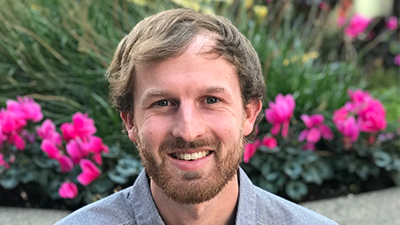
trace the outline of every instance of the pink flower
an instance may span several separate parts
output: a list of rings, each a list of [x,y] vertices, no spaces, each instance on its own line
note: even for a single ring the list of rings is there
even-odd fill
[[[245,146],[244,157],[244,162],[246,163],[250,162],[249,161],[254,155],[258,147],[260,146],[261,142],[259,140],[255,140],[253,143],[249,143]]]
[[[40,121],[43,117],[43,115],[41,111],[41,106],[34,101],[33,99],[26,96],[23,97],[19,96],[17,98],[18,102],[13,100],[9,100],[5,103],[7,103],[7,110],[16,113],[20,113],[23,117],[26,120],[30,120],[34,122],[36,122]]]
[[[320,114],[316,114],[309,116],[304,114],[300,116],[303,121],[308,129],[301,131],[299,135],[298,140],[301,141],[307,140],[308,143],[316,143],[321,139],[321,135],[324,139],[331,140],[334,138],[333,133],[330,128],[323,123],[324,119],[324,116]]]
[[[381,102],[377,100],[370,100],[366,108],[359,112],[358,122],[360,126],[360,130],[364,132],[375,133],[376,133],[381,130],[383,130],[387,127],[387,123],[385,118],[386,114],[386,112]]]
[[[60,150],[57,148],[56,143],[53,142],[47,139],[44,139],[41,144],[41,149],[45,152],[46,152],[49,158],[54,159],[58,159],[61,155]]]
[[[262,145],[268,147],[269,149],[273,149],[273,148],[277,147],[277,141],[274,137],[270,136],[265,136],[262,141],[261,144]]]
[[[72,140],[68,142],[66,145],[66,150],[68,154],[71,158],[74,163],[74,164],[78,164],[82,158],[86,157],[90,154],[87,152],[83,150],[81,142],[80,140]]]
[[[93,154],[91,158],[96,164],[101,165],[103,164],[102,157],[101,153],[97,153]]]
[[[4,135],[2,130],[1,127],[1,123],[0,126],[0,150],[2,147],[3,142],[7,140],[7,136],[5,134]]]
[[[10,134],[14,132],[18,133],[25,127],[27,123],[23,115],[18,111],[15,112],[6,110],[2,108],[0,111],[0,128],[1,126],[3,132],[7,134]]]
[[[338,131],[342,133],[344,136],[349,137],[351,138],[351,142],[353,142],[357,141],[360,132],[358,124],[356,122],[356,118],[355,120],[354,116],[349,116],[345,121],[337,123],[336,124]]]
[[[96,136],[90,136],[88,142],[82,143],[82,145],[81,145],[84,150],[84,151],[92,153],[99,153],[103,152],[108,153],[109,149],[107,145],[103,144],[103,142],[101,138]]]
[[[388,29],[393,30],[397,29],[398,24],[398,20],[397,17],[393,16],[392,16],[390,17],[389,17],[387,21],[386,26]]]
[[[64,173],[69,172],[73,169],[74,165],[70,157],[66,156],[67,155],[63,155],[61,156],[57,159],[60,164],[61,169],[61,173]]]
[[[61,129],[63,136],[66,141],[68,141],[72,139],[80,138],[81,140],[85,141],[97,131],[96,127],[94,126],[94,122],[90,117],[89,119],[87,113],[83,114],[79,112],[73,115],[72,120],[72,124],[70,123],[65,123],[61,125]]]
[[[68,198],[72,199],[76,197],[78,194],[78,189],[76,185],[74,183],[70,182],[65,182],[60,186],[59,193],[60,197],[63,198]]]
[[[399,54],[395,56],[393,61],[395,65],[400,65],[400,54]]]
[[[21,136],[17,134],[13,134],[9,136],[9,142],[13,144],[14,144],[17,149],[22,151],[23,150],[24,150],[26,146],[25,142]]]
[[[52,134],[55,132],[56,132],[56,128],[54,124],[50,119],[46,119],[42,124],[41,126],[36,128],[36,131],[39,137],[43,139],[51,139]]]
[[[42,124],[41,126],[36,128],[36,131],[39,137],[43,139],[47,139],[53,142],[57,145],[60,146],[62,143],[61,135],[57,132],[56,133],[56,128],[54,124],[50,119],[46,119]]]
[[[2,153],[0,153],[0,166],[2,166],[6,168],[7,169],[9,169],[10,166],[9,165],[7,162],[7,161],[4,160],[4,157]]]
[[[336,110],[335,109],[333,113],[333,117],[332,119],[335,124],[338,123],[344,122],[347,118],[349,114],[349,111],[344,107],[339,108],[341,109]]]
[[[280,132],[281,126],[282,124],[282,137],[286,137],[288,135],[290,119],[292,117],[295,106],[295,102],[292,96],[293,95],[288,94],[285,96],[279,93],[275,99],[275,103],[271,101],[269,103],[269,107],[266,111],[266,118],[268,122],[272,124],[271,134],[276,135]]]
[[[85,186],[89,184],[100,176],[101,173],[97,166],[91,161],[87,159],[81,159],[80,164],[80,165],[82,169],[82,173],[78,175],[78,177],[77,178],[80,183]]]
[[[344,33],[351,38],[355,38],[356,36],[364,31],[365,31],[372,19],[369,19],[359,14],[355,14],[351,19],[349,26],[345,28]]]

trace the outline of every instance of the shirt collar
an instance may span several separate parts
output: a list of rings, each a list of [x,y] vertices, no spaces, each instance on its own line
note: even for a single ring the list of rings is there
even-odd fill
[[[138,175],[136,181],[132,187],[128,197],[127,197],[129,202],[134,210],[136,220],[137,224],[152,224],[156,225],[160,224],[164,224],[158,211],[151,194],[149,183],[147,176],[144,170]],[[256,207],[256,194],[253,188],[253,185],[248,177],[241,167],[239,169],[239,198],[236,216],[236,224],[256,224],[255,218],[256,218],[255,212],[256,212],[255,205]]]

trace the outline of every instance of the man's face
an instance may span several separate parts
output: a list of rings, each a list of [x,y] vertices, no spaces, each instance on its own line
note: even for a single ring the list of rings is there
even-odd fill
[[[261,104],[258,100],[244,108],[239,83],[235,67],[222,58],[212,54],[204,54],[213,43],[207,36],[199,35],[182,55],[161,62],[137,66],[135,79],[134,106],[135,110],[133,117],[125,113],[120,114],[127,125],[130,139],[137,143],[141,158],[146,171],[153,182],[163,190],[165,194],[178,203],[191,204],[200,203],[212,199],[236,174],[242,157],[244,144],[244,135],[248,135],[252,130],[254,121],[261,108]]]

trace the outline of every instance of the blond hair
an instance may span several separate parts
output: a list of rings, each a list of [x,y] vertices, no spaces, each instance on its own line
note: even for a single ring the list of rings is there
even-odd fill
[[[117,110],[121,112],[134,112],[133,94],[135,73],[135,66],[141,64],[149,62],[159,62],[174,56],[178,56],[184,52],[186,48],[197,35],[202,34],[209,34],[214,39],[215,43],[210,53],[216,53],[235,66],[238,75],[243,103],[246,105],[254,100],[263,100],[265,93],[265,85],[260,63],[257,54],[249,41],[234,27],[230,21],[222,17],[213,15],[207,15],[188,9],[176,9],[162,12],[144,19],[135,26],[126,37],[121,40],[115,53],[106,75],[110,84],[110,101]],[[252,133],[245,138],[251,141],[255,136],[255,128]],[[261,119],[262,115],[261,112],[254,126],[254,128]]]

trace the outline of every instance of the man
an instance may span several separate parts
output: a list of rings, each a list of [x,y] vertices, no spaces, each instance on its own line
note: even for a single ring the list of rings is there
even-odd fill
[[[265,95],[265,86],[258,57],[248,40],[227,20],[216,16],[206,15],[185,9],[177,9],[163,12],[142,20],[120,43],[107,73],[110,85],[112,103],[120,112],[130,139],[137,145],[144,168],[133,186],[80,209],[58,223],[61,224],[239,224],[337,224],[332,221],[307,209],[289,202],[254,186],[239,165],[243,155],[244,146],[255,137],[255,128],[261,117],[262,99]]]

